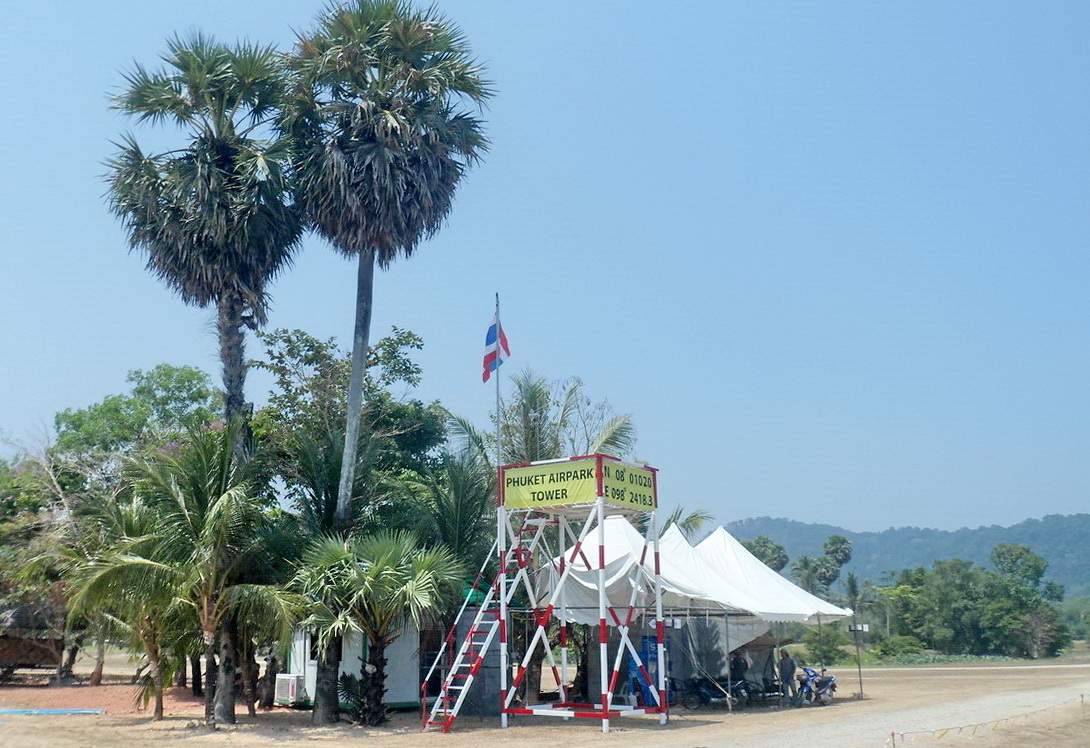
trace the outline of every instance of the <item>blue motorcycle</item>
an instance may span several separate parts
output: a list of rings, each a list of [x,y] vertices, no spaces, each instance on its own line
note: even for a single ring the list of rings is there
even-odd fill
[[[798,704],[815,704],[823,706],[831,703],[836,691],[836,681],[835,676],[826,673],[824,669],[820,672],[803,667],[797,675],[799,681]]]

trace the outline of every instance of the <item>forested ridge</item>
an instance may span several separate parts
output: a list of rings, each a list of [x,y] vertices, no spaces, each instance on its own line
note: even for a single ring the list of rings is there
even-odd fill
[[[983,566],[989,566],[989,554],[998,543],[1009,543],[1028,546],[1049,563],[1044,578],[1064,586],[1067,597],[1090,595],[1090,543],[1090,513],[1068,515],[1048,515],[1040,519],[1028,519],[1008,527],[995,525],[949,531],[918,527],[891,528],[880,532],[855,532],[832,525],[800,522],[783,518],[757,517],[726,523],[725,528],[741,541],[764,535],[784,546],[792,559],[802,555],[821,555],[822,544],[830,535],[841,535],[849,539],[853,549],[851,561],[845,566],[845,573],[852,572],[858,577],[880,584],[893,572],[920,566],[930,567],[933,561],[958,558]]]

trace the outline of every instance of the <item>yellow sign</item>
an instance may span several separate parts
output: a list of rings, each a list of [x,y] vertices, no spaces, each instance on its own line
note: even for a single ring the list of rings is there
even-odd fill
[[[639,509],[649,511],[657,508],[656,471],[651,468],[604,460],[602,465],[604,476],[604,496],[608,505]]]
[[[587,458],[521,466],[507,466],[500,469],[501,502],[509,509],[530,509],[594,503],[600,495],[610,505],[632,509],[650,510],[657,507],[655,472],[653,468],[622,463],[601,455],[595,455]]]
[[[534,465],[501,468],[501,487],[504,505],[510,509],[539,508],[573,504],[593,503],[597,496],[597,460],[591,459],[568,461]]]

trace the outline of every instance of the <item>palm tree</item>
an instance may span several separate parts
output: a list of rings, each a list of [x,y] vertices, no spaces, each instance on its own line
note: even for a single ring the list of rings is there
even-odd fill
[[[714,515],[706,510],[698,509],[687,512],[683,506],[677,506],[660,525],[660,530],[664,530],[671,525],[677,525],[678,529],[686,539],[691,542],[703,528],[706,523],[714,519]]]
[[[108,200],[112,212],[124,222],[130,247],[146,253],[148,269],[188,304],[217,308],[217,328],[225,392],[225,414],[227,422],[243,411],[245,372],[243,325],[255,328],[266,321],[269,299],[266,286],[288,264],[301,236],[303,223],[289,196],[289,150],[286,138],[261,138],[281,98],[285,82],[281,56],[271,47],[243,44],[229,48],[199,33],[169,40],[165,71],[151,72],[138,65],[125,75],[126,89],[114,98],[114,106],[139,121],[175,124],[187,131],[188,141],[182,148],[159,154],[146,154],[132,136],[125,136],[116,155],[108,161]]]
[[[835,562],[838,568],[842,567],[850,561],[852,557],[852,545],[849,539],[842,535],[835,534],[828,537],[823,545],[824,554]]]
[[[353,492],[344,524],[337,519],[337,493],[343,444],[340,434],[334,429],[320,428],[316,430],[304,428],[291,434],[280,450],[280,473],[286,484],[297,513],[293,524],[301,546],[334,536],[347,537],[349,529],[362,525],[365,509],[366,487],[360,478],[369,474],[368,466],[374,458],[375,439],[367,439],[364,451],[356,453],[357,459],[366,462],[355,471],[357,485]],[[317,663],[316,684],[311,721],[313,725],[333,724],[339,720],[339,699],[336,685],[340,662],[340,648],[331,641],[319,642]]]
[[[843,588],[843,594],[839,599],[838,603],[853,610],[853,623],[858,621],[877,604],[879,598],[875,588],[869,580],[860,581],[853,572],[849,572],[844,579]]]
[[[311,614],[302,624],[316,629],[320,651],[328,651],[333,642],[351,631],[361,633],[367,642],[367,656],[362,665],[358,691],[358,719],[362,724],[375,725],[385,722],[385,649],[398,638],[409,621],[419,626],[426,617],[440,614],[458,588],[463,572],[461,565],[446,548],[423,548],[415,536],[406,532],[382,532],[349,540],[333,536],[317,540],[305,554],[294,581],[296,590],[314,601]]]
[[[464,419],[452,417],[447,428],[454,437],[440,456],[440,466],[419,481],[406,483],[408,487],[423,499],[417,503],[421,507],[419,530],[421,535],[450,549],[468,571],[477,568],[487,554],[495,536],[495,501],[496,473],[488,458],[483,437]]]
[[[69,604],[71,613],[92,615],[128,633],[143,650],[147,658],[154,705],[153,718],[160,721],[164,716],[164,668],[167,643],[178,636],[180,629],[193,620],[175,602],[171,574],[153,560],[140,555],[152,545],[160,517],[155,508],[137,496],[115,497],[91,511],[84,527],[100,540],[93,552],[84,556],[75,555],[67,576],[72,592]]]
[[[400,0],[355,0],[345,5],[331,5],[313,32],[299,40],[292,64],[299,75],[296,94],[288,105],[283,127],[297,138],[297,198],[310,224],[342,254],[358,259],[357,296],[346,431],[338,496],[338,514],[344,521],[351,492],[362,401],[363,379],[368,356],[375,264],[384,269],[399,256],[410,257],[422,239],[437,233],[452,206],[454,194],[468,167],[488,148],[481,121],[460,107],[463,102],[479,107],[492,95],[459,29],[433,8],[418,12]]]
[[[218,722],[234,723],[234,682],[238,626],[250,613],[250,617],[281,622],[281,636],[285,636],[293,613],[291,600],[266,585],[250,582],[256,569],[276,564],[269,551],[268,520],[251,489],[250,474],[254,461],[235,450],[240,426],[237,421],[225,428],[191,431],[183,444],[173,451],[161,452],[132,466],[133,491],[155,505],[158,514],[156,531],[139,550],[128,555],[131,565],[165,574],[176,598],[194,611],[205,646],[205,656],[211,673],[217,638],[220,643],[216,687],[206,689],[206,718],[212,727]]]
[[[825,591],[821,580],[822,572],[821,559],[801,554],[791,566],[792,575],[796,583],[803,589],[815,595],[820,595]]]
[[[631,450],[635,442],[635,428],[629,415],[613,415],[606,403],[592,404],[582,391],[582,382],[577,378],[552,384],[528,369],[512,377],[514,389],[510,405],[505,406],[501,415],[499,432],[501,460],[508,464],[560,458],[569,455],[603,453],[622,458]]]

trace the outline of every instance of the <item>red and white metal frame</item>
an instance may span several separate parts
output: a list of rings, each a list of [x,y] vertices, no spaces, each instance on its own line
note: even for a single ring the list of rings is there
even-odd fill
[[[600,457],[597,469],[597,499],[593,504],[535,509],[506,510],[501,497],[497,509],[497,551],[500,571],[498,583],[500,602],[500,699],[501,727],[507,727],[509,714],[590,718],[602,720],[602,732],[609,732],[611,718],[639,714],[658,714],[660,723],[667,723],[665,640],[661,586],[660,552],[656,511],[651,510],[638,577],[623,618],[609,601],[606,589],[606,506],[603,474]],[[560,548],[572,541],[571,553],[560,552],[560,574],[545,607],[532,610],[536,627],[513,681],[510,677],[510,598],[520,581],[533,596],[534,586],[522,558],[514,579],[508,579],[509,552],[532,551],[543,541],[544,522],[540,524],[528,548],[524,549],[522,538],[529,515],[549,515],[557,522]],[[599,703],[577,704],[569,701],[565,684],[568,666],[567,600],[563,588],[580,558],[585,568],[596,570],[598,592],[599,652]],[[638,594],[643,580],[650,581],[654,596],[657,683],[652,693],[657,704],[635,707],[614,704],[624,652],[628,651],[640,662],[639,652],[630,638],[630,630],[638,609]],[[513,706],[516,691],[524,677],[536,646],[543,646],[560,688],[560,701],[554,704]],[[547,626],[558,605],[560,614],[561,663],[558,673],[547,635]],[[619,650],[611,668],[607,670],[610,622],[620,633]],[[597,530],[598,554],[592,562],[582,547],[595,526]],[[578,535],[572,533],[568,517],[584,519]],[[649,544],[653,549],[653,574],[645,572]],[[641,661],[641,675],[651,687],[650,674]],[[518,531],[511,515],[520,515]],[[502,485],[498,485],[499,494],[502,498]]]

